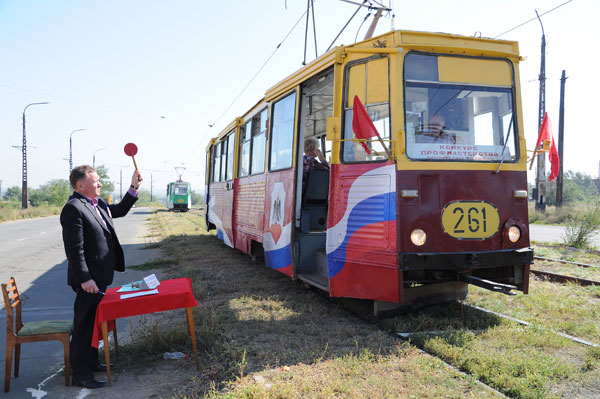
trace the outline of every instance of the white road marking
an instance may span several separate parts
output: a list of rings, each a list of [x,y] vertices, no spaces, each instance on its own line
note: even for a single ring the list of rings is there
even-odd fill
[[[18,242],[29,239],[27,238],[21,238],[17,240]]]
[[[62,371],[64,367],[61,367],[58,371],[45,379],[39,384],[37,389],[33,388],[27,388],[26,391],[32,394],[32,398],[39,399],[40,399],[47,395],[46,391],[41,390],[42,387],[46,382],[54,377]]]
[[[81,390],[76,398],[77,399],[82,399],[86,397],[93,392],[89,389],[85,388],[81,389]]]
[[[44,231],[39,233],[42,235],[47,233]]]

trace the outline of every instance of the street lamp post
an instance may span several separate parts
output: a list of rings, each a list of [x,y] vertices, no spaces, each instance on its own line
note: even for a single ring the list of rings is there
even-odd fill
[[[96,152],[107,149],[105,148],[102,148],[95,150],[93,154],[93,167],[95,170],[95,157]]]
[[[69,146],[70,147],[69,154],[69,175],[72,170],[73,166],[72,159],[72,135],[76,132],[83,131],[87,129],[75,129],[77,130],[73,130],[70,135]]]
[[[31,103],[27,105],[24,109],[23,114],[23,132],[22,155],[22,209],[28,209],[28,198],[27,175],[27,167],[26,144],[26,110],[29,106],[36,105],[40,105],[49,104],[49,102],[41,102],[37,103]]]

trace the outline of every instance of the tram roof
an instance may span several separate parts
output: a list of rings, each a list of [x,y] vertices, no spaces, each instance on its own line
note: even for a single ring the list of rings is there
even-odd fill
[[[343,57],[345,53],[354,50],[358,52],[365,51],[368,55],[369,49],[386,49],[390,52],[397,50],[407,49],[428,52],[434,52],[478,56],[507,57],[519,61],[519,55],[518,42],[505,40],[457,35],[456,34],[401,30],[396,30],[346,46],[337,46],[299,69],[267,90],[264,97],[257,102],[253,107],[231,122],[214,138],[207,144],[207,150],[221,138],[230,132],[237,125],[242,123],[245,118],[254,113],[257,108],[292,90],[300,83],[318,74],[333,65],[339,57]]]
[[[365,50],[379,48],[391,50],[398,48],[404,48],[421,51],[442,52],[442,53],[486,56],[519,57],[518,42],[486,38],[462,36],[454,34],[396,30],[359,42],[346,46],[342,45],[334,48],[296,71],[266,91],[265,98],[270,101],[288,91],[303,81],[317,74],[331,66],[336,62],[336,58],[340,56],[349,49]]]

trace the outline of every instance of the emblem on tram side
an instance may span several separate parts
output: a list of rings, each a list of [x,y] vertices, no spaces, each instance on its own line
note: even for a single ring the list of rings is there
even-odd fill
[[[271,194],[271,203],[269,223],[269,229],[272,235],[274,242],[277,243],[281,235],[285,213],[285,199],[286,195],[283,183],[281,181],[274,184]]]

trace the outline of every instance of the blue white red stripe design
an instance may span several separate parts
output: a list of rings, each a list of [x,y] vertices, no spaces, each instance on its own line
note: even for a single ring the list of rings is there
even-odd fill
[[[336,276],[345,266],[348,244],[354,234],[361,229],[372,224],[396,220],[396,200],[395,165],[387,165],[366,172],[356,178],[351,185],[346,202],[346,209],[341,219],[328,229],[326,249],[328,260],[328,272],[329,278]],[[358,245],[353,249],[360,250]]]
[[[271,232],[266,232],[263,236],[263,247],[265,251],[265,262],[268,267],[275,269],[280,269],[292,265],[291,244],[290,245],[291,237],[291,223],[286,224],[281,231],[281,235],[276,243]]]
[[[214,211],[216,204],[215,196],[211,196],[209,200],[208,209],[208,220],[216,226],[217,230],[217,237],[223,241],[227,245],[233,248],[233,244],[231,240],[223,226],[222,220]]]

